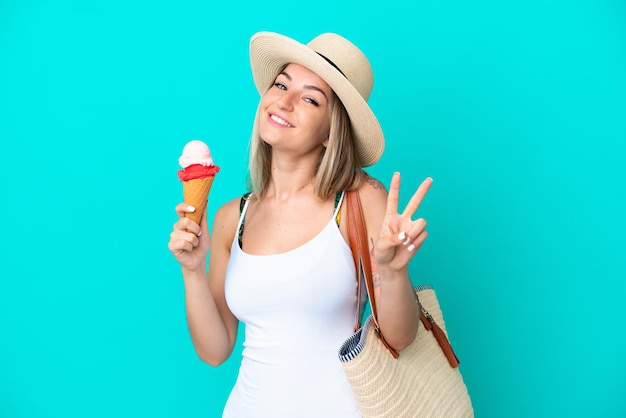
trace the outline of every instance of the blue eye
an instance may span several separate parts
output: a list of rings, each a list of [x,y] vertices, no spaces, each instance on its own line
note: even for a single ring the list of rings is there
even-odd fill
[[[274,85],[275,86],[280,89],[282,90],[286,90],[286,86],[284,84],[276,82]]]
[[[313,99],[311,98],[305,98],[305,101],[308,103],[312,104],[317,107],[319,107],[319,103]]]

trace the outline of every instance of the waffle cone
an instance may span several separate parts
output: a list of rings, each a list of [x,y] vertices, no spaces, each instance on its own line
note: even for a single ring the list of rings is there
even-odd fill
[[[183,183],[184,202],[189,205],[194,206],[196,210],[192,213],[186,213],[185,216],[192,219],[194,221],[199,224],[204,214],[207,203],[208,195],[215,177],[212,176],[202,178],[185,181]]]

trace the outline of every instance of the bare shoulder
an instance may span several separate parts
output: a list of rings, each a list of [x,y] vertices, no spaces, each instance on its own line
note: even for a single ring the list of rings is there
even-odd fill
[[[383,183],[378,180],[377,179],[366,174],[364,178],[359,187],[359,194],[362,201],[368,205],[374,205],[381,204],[386,205],[387,191]]]
[[[234,219],[238,219],[240,211],[241,197],[236,198],[231,200],[222,205],[218,210],[215,215],[215,219],[226,220],[226,221]]]
[[[213,225],[213,235],[214,239],[227,245],[231,243],[234,238],[239,218],[241,197],[238,197],[227,202],[218,209],[215,215]]]
[[[383,183],[377,179],[364,172],[364,177],[360,187],[360,193],[367,192],[368,190],[375,191],[382,191],[386,193],[386,189]]]
[[[386,209],[387,199],[387,191],[383,183],[373,177],[366,175],[359,187],[359,194],[362,204],[364,215],[368,230],[369,231],[377,233],[383,220]]]

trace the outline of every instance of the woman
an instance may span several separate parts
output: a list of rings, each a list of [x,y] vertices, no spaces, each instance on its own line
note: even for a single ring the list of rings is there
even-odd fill
[[[385,146],[381,128],[366,102],[374,82],[369,61],[355,45],[335,34],[322,34],[306,45],[274,33],[257,33],[251,40],[250,52],[253,77],[261,96],[251,139],[250,175],[251,191],[247,198],[232,199],[216,212],[211,238],[204,218],[199,225],[184,217],[185,212],[195,210],[182,203],[175,208],[180,219],[175,223],[168,247],[181,265],[184,278],[188,323],[194,346],[200,358],[215,367],[230,357],[236,340],[239,320],[247,325],[240,373],[224,410],[224,417],[359,417],[350,388],[338,360],[338,348],[353,332],[356,304],[356,272],[347,240],[347,229],[342,202],[345,190],[358,189],[377,270],[375,296],[378,303],[380,327],[387,340],[398,351],[412,343],[417,329],[417,307],[408,274],[408,263],[427,236],[424,219],[411,219],[433,180],[427,178],[414,194],[403,213],[398,214],[399,174],[392,177],[389,196],[380,182],[366,175],[361,168],[377,162]],[[210,248],[208,273],[205,259]]]

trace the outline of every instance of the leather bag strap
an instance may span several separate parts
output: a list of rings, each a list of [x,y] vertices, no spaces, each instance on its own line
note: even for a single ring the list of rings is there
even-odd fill
[[[431,331],[438,343],[452,368],[455,368],[459,366],[460,362],[443,330],[437,324],[425,308],[420,303],[420,319],[426,330]]]
[[[358,236],[360,232],[355,222],[358,223],[358,218],[362,216],[358,212],[356,215],[356,221],[353,212],[357,210],[356,206],[359,202],[355,202],[355,198],[358,199],[358,192],[354,191],[348,191],[345,196],[348,225],[348,238],[357,274],[357,302],[354,331],[356,332],[362,326],[361,322],[362,284],[365,283],[363,271],[361,267],[360,251],[359,240]],[[371,263],[370,265],[370,272],[371,270]]]
[[[358,191],[350,191],[346,193],[349,242],[357,271],[358,282],[357,287],[357,304],[355,324],[355,331],[361,328],[361,301],[362,283],[365,283],[372,312],[372,319],[377,335],[382,343],[397,360],[399,353],[387,343],[380,329],[377,318],[377,307],[373,292],[374,288],[369,248],[367,242],[367,234]],[[420,319],[426,330],[432,332],[452,368],[456,368],[460,363],[451,346],[447,337],[431,316],[421,304],[416,292],[415,296],[420,307]]]
[[[373,282],[370,255],[367,240],[366,226],[364,220],[358,191],[351,191],[346,193],[348,216],[348,233],[350,245],[355,263],[358,278],[357,291],[356,330],[361,327],[360,323],[361,283],[365,283],[370,303],[372,314],[372,320],[377,334],[381,342],[390,352],[394,358],[398,358],[399,354],[385,339],[379,327],[377,316],[377,307],[373,291],[374,287]]]

